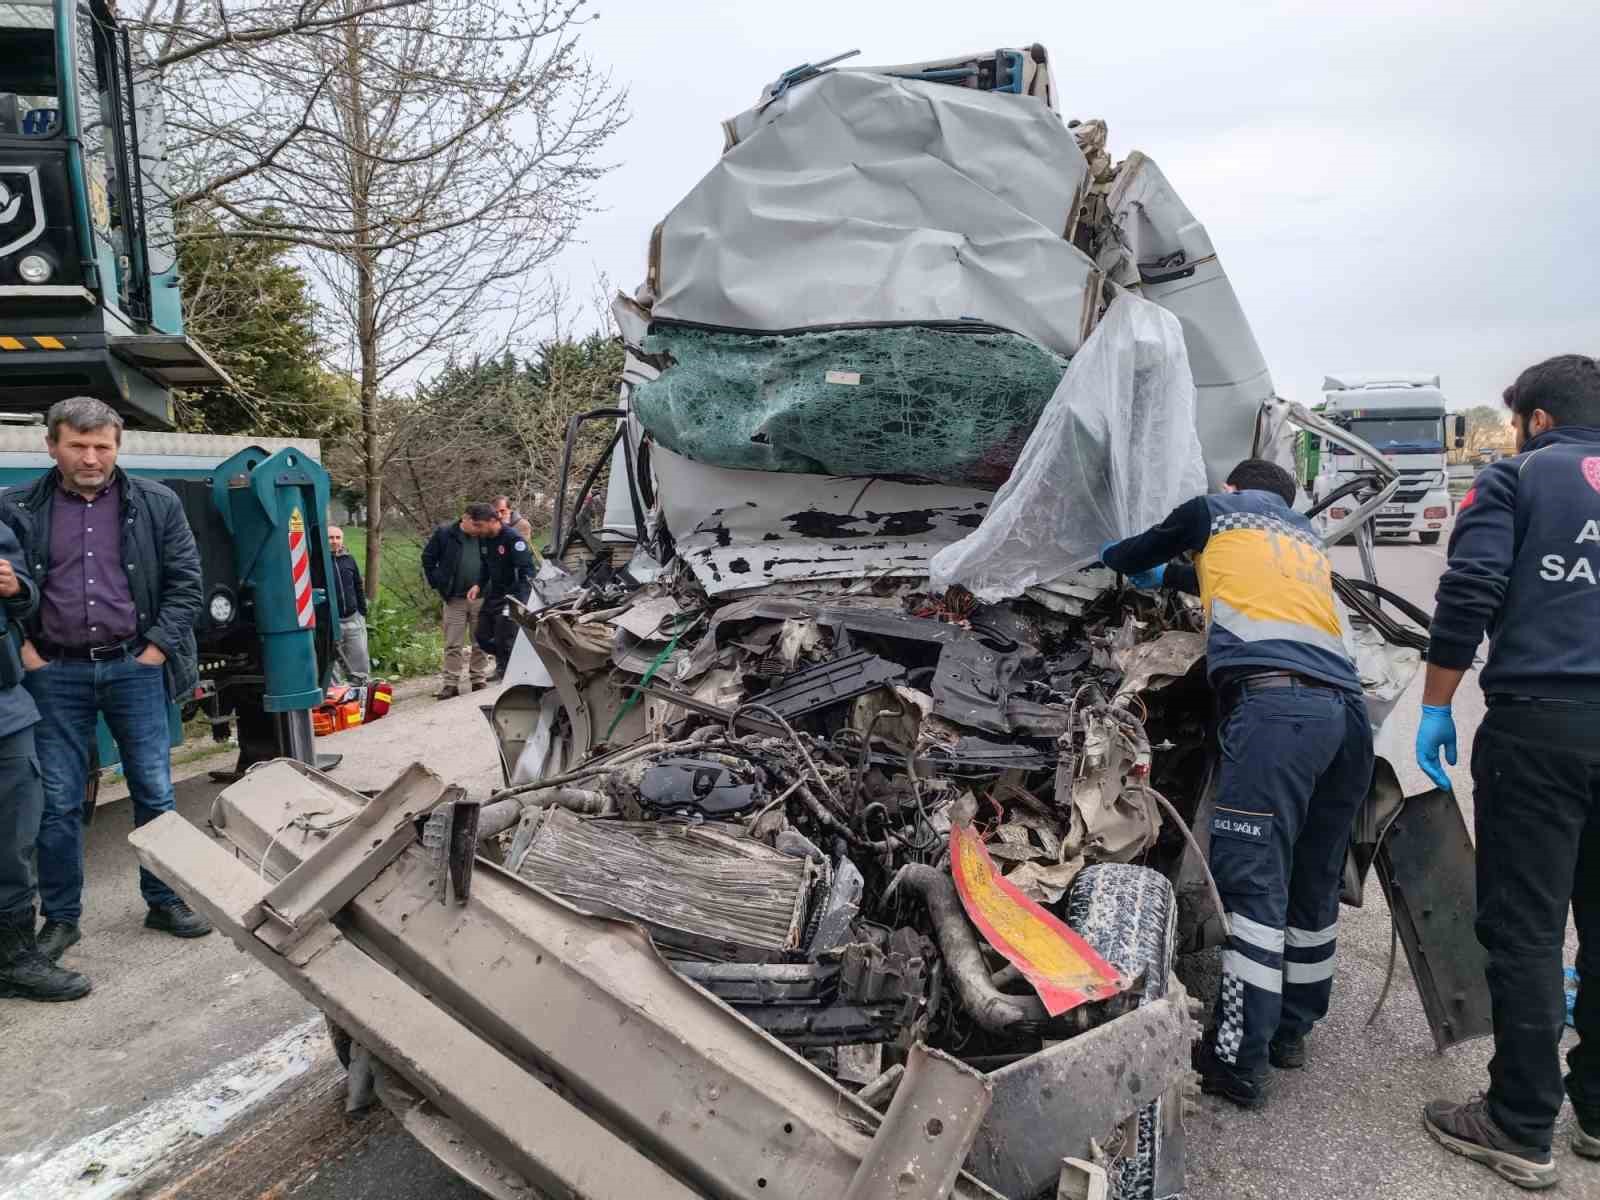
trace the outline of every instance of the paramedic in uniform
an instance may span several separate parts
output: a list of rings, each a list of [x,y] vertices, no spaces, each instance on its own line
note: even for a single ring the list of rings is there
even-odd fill
[[[1228,478],[1225,493],[1188,500],[1146,533],[1102,547],[1101,560],[1142,587],[1169,586],[1201,595],[1207,623],[1207,670],[1221,703],[1221,778],[1210,834],[1210,866],[1227,912],[1229,930],[1213,1030],[1196,1055],[1204,1090],[1250,1108],[1265,1104],[1266,1063],[1285,1069],[1304,1066],[1306,1034],[1327,1011],[1331,992],[1341,876],[1354,817],[1370,786],[1373,768],[1372,735],[1359,676],[1345,649],[1327,553],[1307,520],[1291,508],[1296,485],[1287,471],[1263,459],[1240,462]],[[1168,562],[1187,551],[1194,562]]]
[[[532,549],[525,533],[518,528],[507,526],[485,542],[479,588],[482,602],[475,633],[477,647],[494,657],[495,667],[491,680],[498,681],[504,678],[514,644],[517,627],[510,617],[510,597],[526,605],[530,595],[535,568]]]
[[[1439,1100],[1426,1106],[1423,1123],[1439,1142],[1526,1188],[1552,1187],[1558,1180],[1550,1146],[1563,1095],[1559,1048],[1565,1022],[1562,958],[1569,905],[1576,925],[1580,982],[1574,1014],[1578,1043],[1568,1054],[1565,1088],[1577,1118],[1570,1137],[1573,1151],[1584,1158],[1600,1159],[1600,364],[1585,355],[1561,355],[1526,369],[1503,395],[1515,425],[1518,455],[1485,467],[1460,505],[1432,620],[1417,761],[1441,788],[1451,786],[1439,756],[1458,761],[1451,701],[1487,630],[1491,641],[1480,681],[1488,709],[1471,746],[1476,839],[1476,933],[1486,951],[1495,1044],[1487,1094],[1461,1105]]]

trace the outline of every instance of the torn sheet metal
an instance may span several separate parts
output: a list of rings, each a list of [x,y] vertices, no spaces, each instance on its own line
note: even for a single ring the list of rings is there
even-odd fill
[[[1125,674],[1117,695],[1117,700],[1185,676],[1206,653],[1205,634],[1180,631],[1167,631],[1148,641],[1139,643],[1113,656],[1117,666]]]
[[[658,446],[650,452],[665,520],[677,540],[677,550],[708,595],[715,597],[785,581],[926,576],[931,555],[978,526],[994,497],[990,491],[933,484],[726,469],[701,464]]]
[[[969,1158],[971,1171],[1007,1197],[1038,1197],[1055,1182],[1064,1156],[1092,1158],[1122,1122],[1190,1077],[1192,1025],[1185,1008],[1191,1001],[1176,983],[1169,995],[1078,1036],[1060,1042],[989,1074],[995,1097]]]
[[[1057,1016],[1084,1003],[1106,999],[1120,992],[1124,985],[1117,971],[1094,951],[1085,940],[1002,877],[977,834],[970,827],[958,826],[950,832],[951,871],[965,910],[986,941],[1024,974],[1043,1002],[1048,1015]]]
[[[1119,236],[1102,251],[1099,264],[1108,276],[1172,313],[1180,323],[1195,390],[1195,426],[1204,454],[1208,490],[1219,489],[1234,465],[1251,454],[1256,413],[1275,394],[1267,364],[1204,226],[1194,216],[1150,158],[1134,150],[1121,165],[1105,201]]]
[[[1091,604],[1116,586],[1116,573],[1104,567],[1094,566],[1026,588],[1026,596],[1054,612],[1071,616],[1081,616]]]
[[[1098,302],[1099,270],[1064,235],[1074,220],[1088,167],[1071,133],[1048,106],[1033,99],[855,72],[832,72],[788,89],[750,118],[738,118],[739,140],[665,219],[652,245],[651,277],[656,287],[653,318],[748,331],[784,331],[867,322],[984,322],[1025,335],[1061,355],[1073,355],[1086,333]]]
[[[1486,980],[1487,954],[1474,933],[1476,884],[1474,849],[1454,794],[1435,789],[1407,798],[1383,836],[1374,865],[1387,900],[1438,1050],[1493,1033],[1492,1008]]]

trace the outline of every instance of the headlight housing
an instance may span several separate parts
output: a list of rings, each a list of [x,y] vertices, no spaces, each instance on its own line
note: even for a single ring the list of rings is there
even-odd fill
[[[17,272],[24,282],[31,285],[40,285],[48,282],[53,273],[53,266],[48,259],[38,254],[29,254],[18,260]]]

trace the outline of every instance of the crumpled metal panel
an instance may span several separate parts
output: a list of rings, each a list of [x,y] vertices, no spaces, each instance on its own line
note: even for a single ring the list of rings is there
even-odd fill
[[[1486,953],[1474,934],[1476,881],[1474,850],[1457,801],[1451,792],[1435,789],[1407,798],[1384,832],[1374,864],[1391,911],[1438,1050],[1493,1033],[1493,1019],[1486,977]]]
[[[563,808],[550,808],[514,870],[523,879],[591,912],[634,920],[646,927],[658,943],[720,960],[772,961],[797,948],[803,931],[806,898],[816,870],[810,860],[781,854],[745,835],[738,825],[725,834],[711,824],[584,820]]]
[[[677,551],[709,596],[717,597],[792,580],[852,579],[867,576],[924,577],[932,554],[978,527],[994,495],[978,489],[895,481],[725,469],[702,464],[657,446],[650,453],[665,522],[676,538]]]
[[[1106,1139],[1118,1124],[1189,1077],[1192,1022],[1187,1015],[1188,995],[1175,981],[1169,996],[989,1074],[994,1099],[968,1159],[968,1170],[1007,1197],[1035,1197],[1056,1185],[1063,1157],[1091,1158],[1091,1141]]]
[[[858,72],[834,72],[794,87],[764,107],[754,122],[741,122],[741,138],[665,219],[651,254],[657,289],[653,318],[746,331],[785,331],[868,322],[984,322],[1020,333],[1064,356],[1075,352],[1088,330],[1098,298],[1099,270],[1068,240],[1088,171],[1073,135],[1044,102]]]

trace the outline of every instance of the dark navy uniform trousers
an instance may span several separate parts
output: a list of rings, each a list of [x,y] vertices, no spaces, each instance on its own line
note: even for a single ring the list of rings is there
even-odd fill
[[[1341,874],[1355,816],[1369,789],[1373,771],[1372,734],[1362,695],[1336,688],[1274,679],[1271,687],[1248,681],[1223,686],[1222,765],[1217,804],[1211,825],[1210,865],[1230,921],[1213,1037],[1216,1057],[1238,1073],[1252,1076],[1264,1069],[1268,1045],[1275,1036],[1303,1036],[1327,1012],[1333,976]]]

